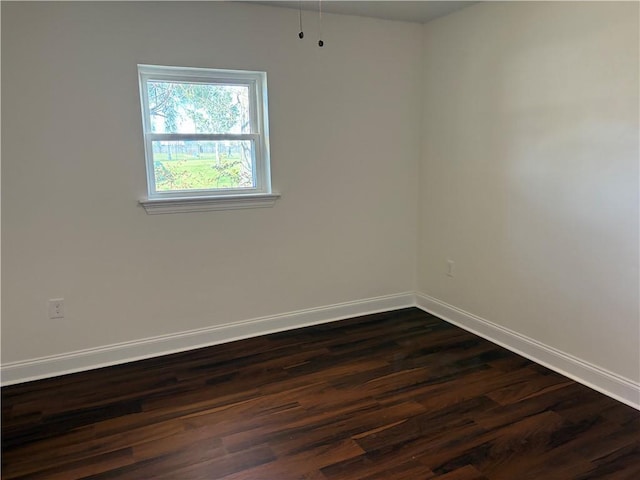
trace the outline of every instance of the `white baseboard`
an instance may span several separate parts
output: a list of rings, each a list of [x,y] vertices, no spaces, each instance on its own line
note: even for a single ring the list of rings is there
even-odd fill
[[[114,365],[223,343],[313,325],[364,315],[415,306],[414,296],[412,292],[372,298],[258,318],[200,329],[115,344],[57,355],[3,364],[0,369],[1,385],[8,385]]]
[[[620,376],[516,332],[498,325],[427,295],[416,293],[416,306],[421,309],[444,320],[490,341],[587,386],[634,408],[640,410],[640,384]]]
[[[540,364],[619,401],[640,410],[640,384],[620,376],[523,335],[424,294],[408,292],[291,312],[172,334],[148,338],[63,354],[3,364],[0,368],[1,385],[8,385],[98,368],[219,344],[242,339],[374,313],[389,311],[414,306]]]

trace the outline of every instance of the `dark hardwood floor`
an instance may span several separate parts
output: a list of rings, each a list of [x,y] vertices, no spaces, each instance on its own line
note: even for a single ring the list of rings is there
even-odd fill
[[[2,477],[6,479],[124,479],[327,480],[384,479],[495,480],[640,479],[640,416],[639,412],[416,309],[405,309],[211,347],[139,362],[2,388]]]

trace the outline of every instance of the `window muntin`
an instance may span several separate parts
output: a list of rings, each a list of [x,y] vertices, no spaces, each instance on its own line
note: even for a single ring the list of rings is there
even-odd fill
[[[211,198],[238,195],[271,193],[267,125],[266,76],[265,72],[255,72],[138,65],[139,73],[149,199],[163,199],[200,197]]]

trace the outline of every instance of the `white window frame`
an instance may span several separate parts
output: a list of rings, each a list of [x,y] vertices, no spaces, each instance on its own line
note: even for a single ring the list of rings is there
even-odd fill
[[[147,180],[147,198],[139,201],[148,213],[170,213],[242,208],[267,207],[272,206],[279,195],[272,191],[271,182],[268,125],[267,82],[266,72],[152,65],[138,64],[138,71]],[[155,80],[190,83],[245,85],[249,87],[250,132],[239,134],[209,134],[154,133],[151,129],[147,82]],[[250,140],[253,144],[253,169],[255,180],[255,186],[251,188],[204,189],[183,191],[162,192],[156,191],[152,143],[159,140]]]

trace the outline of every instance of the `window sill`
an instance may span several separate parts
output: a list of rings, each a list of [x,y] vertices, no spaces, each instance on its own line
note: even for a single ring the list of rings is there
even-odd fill
[[[139,202],[144,208],[147,214],[161,214],[184,213],[207,211],[239,209],[272,207],[281,196],[275,192],[270,194],[251,194],[215,197],[194,197],[151,199],[142,200]]]

